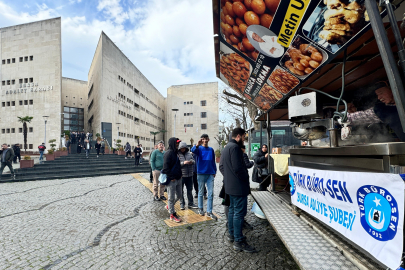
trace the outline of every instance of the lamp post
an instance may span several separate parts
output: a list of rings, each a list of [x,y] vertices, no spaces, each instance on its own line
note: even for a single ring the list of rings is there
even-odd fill
[[[46,126],[49,116],[43,116],[43,117],[45,124],[45,133],[44,142],[46,146]]]
[[[176,137],[176,129],[175,131],[176,125],[176,117],[177,111],[180,111],[177,109],[173,109],[171,110],[175,112],[174,123],[174,137]]]
[[[64,113],[59,113],[60,117],[61,129],[61,135],[60,144],[60,148],[62,148],[64,144],[63,141],[65,140],[61,139],[65,137],[64,134]],[[62,118],[63,116],[63,120]]]

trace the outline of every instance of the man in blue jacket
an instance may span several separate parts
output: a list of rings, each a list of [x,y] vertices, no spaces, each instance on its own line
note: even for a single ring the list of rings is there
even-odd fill
[[[215,154],[213,148],[208,146],[209,138],[208,134],[203,134],[197,144],[197,145],[192,148],[191,151],[196,156],[197,172],[197,178],[199,191],[198,194],[198,200],[199,214],[203,216],[204,214],[203,206],[204,186],[206,185],[208,190],[207,211],[207,216],[211,217],[212,219],[217,220],[217,217],[212,213],[213,203],[213,199],[214,179],[216,175],[217,171],[215,160]]]

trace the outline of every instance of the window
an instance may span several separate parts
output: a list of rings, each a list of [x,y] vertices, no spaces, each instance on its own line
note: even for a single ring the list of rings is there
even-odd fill
[[[193,104],[193,101],[190,101],[190,104]]]
[[[206,118],[207,117],[207,113],[205,112],[201,112],[201,118]]]
[[[33,144],[29,144],[29,149],[33,149]]]
[[[10,80],[7,80],[7,85],[10,85]]]
[[[12,58],[12,63],[15,63],[15,58]]]
[[[6,62],[6,60],[4,58],[2,61],[2,64],[5,64]]]
[[[184,116],[186,116],[186,113],[184,113]]]
[[[10,106],[10,102],[7,102],[7,106]]]
[[[201,124],[201,129],[205,130],[206,128],[207,130],[207,124]]]
[[[11,104],[11,106],[15,106],[15,101],[12,101]]]
[[[19,60],[19,62],[23,62],[23,57],[20,57]]]
[[[19,133],[22,133],[23,131],[23,129],[21,128],[19,128]]]
[[[22,84],[23,83],[23,79],[19,79],[19,83]]]
[[[2,81],[2,85],[4,86],[6,82],[7,81]]]
[[[30,57],[30,61],[33,61],[33,58],[35,57],[31,56]]]
[[[5,107],[6,105],[6,103],[4,102],[2,102],[2,107]]]
[[[23,105],[23,101],[21,99],[19,102],[19,105]]]
[[[11,128],[11,133],[15,133],[15,128]]]
[[[184,105],[186,105],[186,102],[184,102]]]
[[[14,85],[15,84],[15,80],[13,80],[15,79],[11,80],[11,84]]]
[[[5,133],[5,129],[2,129],[2,133],[4,134]]]
[[[29,78],[29,82],[32,83],[33,82],[33,78]]]
[[[28,105],[28,100],[24,100],[24,105]]]
[[[27,56],[24,58],[26,62],[27,60],[28,62],[28,56]]]
[[[8,127],[6,130],[6,133],[10,133],[10,129]]]
[[[186,103],[189,104],[189,102]]]
[[[25,78],[24,81],[24,83],[28,83],[28,78]]]
[[[7,59],[7,64],[10,64],[10,59]]]
[[[29,127],[29,132],[33,132],[33,127]]]
[[[29,105],[33,105],[33,100],[29,100]]]
[[[202,100],[201,102],[201,106],[206,106],[206,100]]]

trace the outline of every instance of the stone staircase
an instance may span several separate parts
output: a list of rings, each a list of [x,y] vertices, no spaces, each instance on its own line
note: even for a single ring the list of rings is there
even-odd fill
[[[147,160],[144,160],[143,164],[135,167],[135,159],[125,159],[125,156],[113,154],[100,155],[98,159],[94,151],[92,150],[89,158],[86,158],[85,153],[77,154],[72,154],[58,158],[53,161],[44,161],[43,164],[35,164],[33,168],[16,169],[16,178],[15,182],[24,181],[49,180],[54,179],[79,178],[84,177],[94,177],[98,176],[137,173],[146,173],[150,171],[150,166]],[[2,175],[1,182],[14,182],[11,178],[10,172]]]

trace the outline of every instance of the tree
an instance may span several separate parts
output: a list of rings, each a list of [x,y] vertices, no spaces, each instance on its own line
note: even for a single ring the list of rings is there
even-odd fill
[[[33,117],[27,116],[23,117],[16,117],[18,118],[18,122],[23,123],[23,131],[24,143],[24,147],[26,153],[27,145],[27,123],[30,123],[32,121]]]
[[[161,132],[154,132],[150,131],[150,135],[151,134],[154,136],[153,141],[153,145],[156,145],[155,140],[155,136]]]

